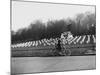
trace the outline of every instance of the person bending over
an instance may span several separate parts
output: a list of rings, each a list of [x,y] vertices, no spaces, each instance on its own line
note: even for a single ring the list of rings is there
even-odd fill
[[[61,51],[61,41],[58,37],[58,42],[56,46],[56,49],[59,51]]]

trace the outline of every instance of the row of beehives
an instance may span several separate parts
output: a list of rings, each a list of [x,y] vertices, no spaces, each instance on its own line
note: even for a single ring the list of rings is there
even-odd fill
[[[32,47],[44,46],[48,46],[55,45],[57,42],[58,41],[56,37],[55,39],[52,38],[48,39],[45,39],[33,41],[30,41],[22,43],[12,44],[11,47],[13,48],[26,47],[31,47],[34,46]],[[81,36],[76,36],[71,39],[65,39],[63,42],[66,44],[70,44],[68,45],[75,44],[89,44],[96,43],[96,36],[94,35],[83,35]]]

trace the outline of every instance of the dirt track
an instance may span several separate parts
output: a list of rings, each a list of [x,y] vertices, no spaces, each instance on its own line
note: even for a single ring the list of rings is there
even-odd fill
[[[11,59],[12,64],[11,62],[11,72],[14,73],[29,73],[44,72],[58,71],[62,71],[67,70],[65,71],[74,70],[80,70],[91,69],[95,69],[96,67],[96,63],[95,59],[96,60],[95,56],[68,56],[64,57],[21,57],[17,58],[13,57]]]

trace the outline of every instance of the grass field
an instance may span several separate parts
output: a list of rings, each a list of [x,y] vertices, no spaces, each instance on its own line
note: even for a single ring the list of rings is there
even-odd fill
[[[12,75],[14,74],[14,75],[16,74],[29,73],[46,72],[50,72],[61,71],[67,71],[80,70],[95,69],[96,67],[96,59],[95,55],[91,55],[93,56],[68,56],[52,57],[19,57],[21,58],[13,57],[11,59],[11,71]]]
[[[11,71],[12,75],[19,74],[29,73],[46,72],[63,71],[67,71],[80,70],[95,69],[96,67],[96,58],[95,54],[96,56],[95,44],[85,44],[81,45],[66,45],[66,48],[70,50],[71,51],[71,55],[69,56],[55,55],[53,52],[53,51],[55,47],[53,46],[47,46],[31,47],[24,47],[16,48],[12,48],[11,53],[12,53],[11,62]]]
[[[41,46],[43,47],[39,46],[41,47],[28,47],[16,48],[12,48],[11,52],[12,50],[11,54],[12,52],[12,57],[43,57],[56,56],[60,56],[57,54],[55,54],[53,50],[54,50],[54,46]],[[66,45],[67,50],[70,50],[71,52],[71,56],[87,55],[91,55],[89,54],[95,55],[96,51],[95,53],[95,44],[87,44],[89,45],[85,44],[87,45],[83,44],[85,45]],[[92,50],[92,54],[91,51],[90,52],[87,50]]]

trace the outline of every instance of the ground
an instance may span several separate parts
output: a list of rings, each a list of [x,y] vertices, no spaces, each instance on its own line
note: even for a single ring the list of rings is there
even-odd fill
[[[12,57],[11,60],[11,72],[12,74],[31,73],[44,72],[59,71],[65,71],[80,70],[95,69],[96,67],[96,56],[94,55],[90,56],[68,56],[52,57]]]
[[[11,56],[12,54],[12,57],[45,57],[56,56],[54,55],[58,56],[60,55],[55,54],[54,51],[54,46],[43,46],[45,47],[41,46],[43,47],[30,47],[16,48],[12,48],[11,52],[12,50],[11,54],[12,52]],[[71,52],[71,56],[87,55],[91,55],[91,54],[95,55],[96,54],[95,45],[96,44],[84,44],[82,45],[66,45],[67,50],[70,50]],[[87,51],[90,50],[92,51]]]

